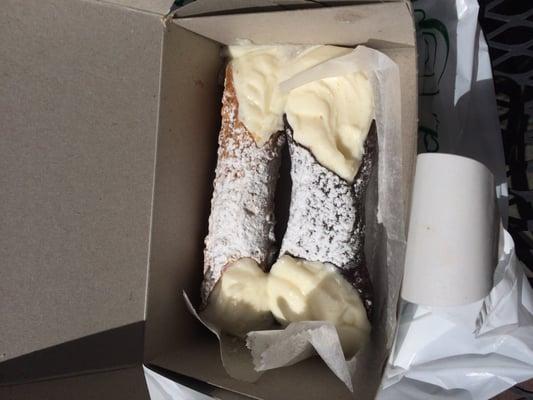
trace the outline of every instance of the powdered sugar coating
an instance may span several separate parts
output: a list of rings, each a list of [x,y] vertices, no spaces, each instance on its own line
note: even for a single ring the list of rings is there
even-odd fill
[[[328,262],[339,268],[342,274],[360,293],[368,310],[370,309],[371,287],[365,264],[364,249],[365,216],[364,211],[365,193],[377,155],[377,148],[375,127],[374,123],[365,143],[365,153],[359,170],[353,183],[349,183],[325,167],[318,163],[309,150],[295,142],[292,137],[292,129],[287,125],[287,136],[291,158],[291,169],[292,189],[289,220],[281,248],[280,254],[287,254],[310,261]]]
[[[258,147],[251,134],[238,118],[238,103],[233,85],[231,63],[226,69],[225,87],[222,102],[222,122],[219,138],[218,159],[216,169],[209,221],[209,231],[205,240],[204,263],[204,278],[201,294],[204,306],[211,291],[226,267],[233,262],[244,257],[253,258],[264,270],[271,264],[274,253],[274,197],[277,180],[279,175],[280,153],[284,140],[284,135],[275,134],[263,145]]]

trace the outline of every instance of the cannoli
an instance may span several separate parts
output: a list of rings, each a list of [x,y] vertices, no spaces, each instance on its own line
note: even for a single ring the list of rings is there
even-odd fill
[[[366,189],[377,158],[377,138],[373,116],[372,90],[368,79],[362,73],[349,76],[320,80],[294,90],[289,96],[286,108],[286,133],[290,151],[292,188],[289,220],[280,251],[281,257],[271,270],[268,285],[268,293],[271,310],[278,321],[285,325],[290,322],[308,320],[326,320],[336,325],[346,355],[353,355],[365,341],[370,330],[368,319],[371,309],[371,286],[365,263],[364,251],[365,219],[364,206]]]
[[[219,328],[234,335],[243,336],[250,330],[266,328],[273,323],[266,296],[266,276],[263,272],[272,265],[274,252],[274,195],[280,161],[280,150],[285,138],[283,115],[288,94],[280,92],[279,83],[290,76],[325,60],[347,53],[349,49],[331,46],[237,46],[229,49],[233,59],[226,70],[217,166],[209,222],[209,232],[205,241],[204,264],[204,279],[201,292],[203,307],[203,316]]]
[[[208,298],[225,269],[241,259],[247,259],[244,263],[237,264],[252,274],[261,272],[271,265],[274,252],[274,197],[276,184],[279,173],[280,153],[285,136],[275,132],[263,144],[258,144],[252,135],[239,118],[239,106],[233,82],[232,63],[226,67],[225,84],[222,102],[222,122],[219,137],[218,159],[216,169],[209,221],[209,232],[205,240],[204,263],[204,278],[201,291],[203,305],[207,305]],[[221,313],[216,310],[213,315]],[[237,333],[242,333],[240,328]]]
[[[372,292],[364,255],[365,221],[364,205],[366,190],[377,156],[377,134],[373,123],[365,143],[365,153],[357,174],[353,182],[347,182],[336,174],[318,163],[310,151],[294,140],[291,126],[287,125],[287,136],[291,158],[292,191],[289,222],[282,243],[280,254],[288,254],[302,259],[332,264],[336,266],[341,274],[354,286],[363,300],[366,309],[370,313]]]

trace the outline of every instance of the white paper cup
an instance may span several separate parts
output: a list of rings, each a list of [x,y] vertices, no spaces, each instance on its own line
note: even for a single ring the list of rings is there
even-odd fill
[[[418,156],[414,184],[402,291],[401,296],[409,302],[430,306],[451,306],[467,304],[480,300],[488,294],[492,286],[493,273],[496,263],[498,225],[496,213],[494,179],[489,170],[479,162],[463,157],[445,154],[427,153]]]

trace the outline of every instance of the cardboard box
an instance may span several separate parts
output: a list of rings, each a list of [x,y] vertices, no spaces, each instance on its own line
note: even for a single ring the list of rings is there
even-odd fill
[[[349,393],[317,358],[265,374],[256,385],[230,379],[221,366],[216,343],[188,313],[179,292],[184,289],[194,298],[198,296],[201,279],[203,239],[206,233],[220,115],[220,47],[240,37],[259,43],[322,43],[344,45],[366,44],[383,51],[398,63],[401,71],[404,199],[408,203],[415,151],[417,103],[415,42],[410,7],[404,1],[331,7],[304,1],[257,1],[243,8],[243,1],[229,2],[223,13],[204,0],[179,10],[183,15],[204,15],[199,17],[163,18],[170,8],[167,0],[88,0],[8,1],[0,15],[0,80],[0,114],[2,118],[0,141],[0,183],[2,192],[0,238],[0,393],[16,398],[22,383],[82,374],[71,382],[85,382],[83,376],[113,376],[113,370],[139,368],[142,363],[197,378],[218,386],[259,398],[289,398],[294,399],[349,398]],[[364,398],[371,396],[379,382],[380,371],[374,371]]]

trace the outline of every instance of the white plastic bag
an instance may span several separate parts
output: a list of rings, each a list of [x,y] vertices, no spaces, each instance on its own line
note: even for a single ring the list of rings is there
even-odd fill
[[[526,279],[523,266],[515,256],[513,239],[502,227],[500,241],[500,257],[493,278],[494,286],[485,298],[470,304],[452,307],[432,307],[403,302],[400,309],[400,320],[396,341],[385,372],[378,398],[382,400],[395,399],[454,399],[483,400],[488,399],[520,382],[533,377],[533,292]],[[501,219],[504,226],[507,219],[507,188],[503,152],[488,48],[477,22],[478,4],[473,0],[415,0],[413,4],[417,23],[419,66],[420,111],[419,148],[421,152],[441,152],[461,155],[480,161],[488,167],[494,176]]]
[[[477,21],[479,6],[476,0],[414,0],[413,5],[417,31],[419,86],[419,152],[438,152],[455,154],[472,158],[486,165],[495,177],[501,215],[506,227],[508,203],[505,162],[502,143],[488,47]]]
[[[415,399],[442,399],[447,398],[477,400],[488,399],[518,383],[533,377],[533,292],[525,276],[523,266],[516,257],[512,237],[504,229],[501,241],[503,251],[494,274],[495,284],[488,296],[478,302],[456,307],[429,307],[403,302],[400,323],[396,340],[382,384],[378,399],[383,400],[403,398]]]

